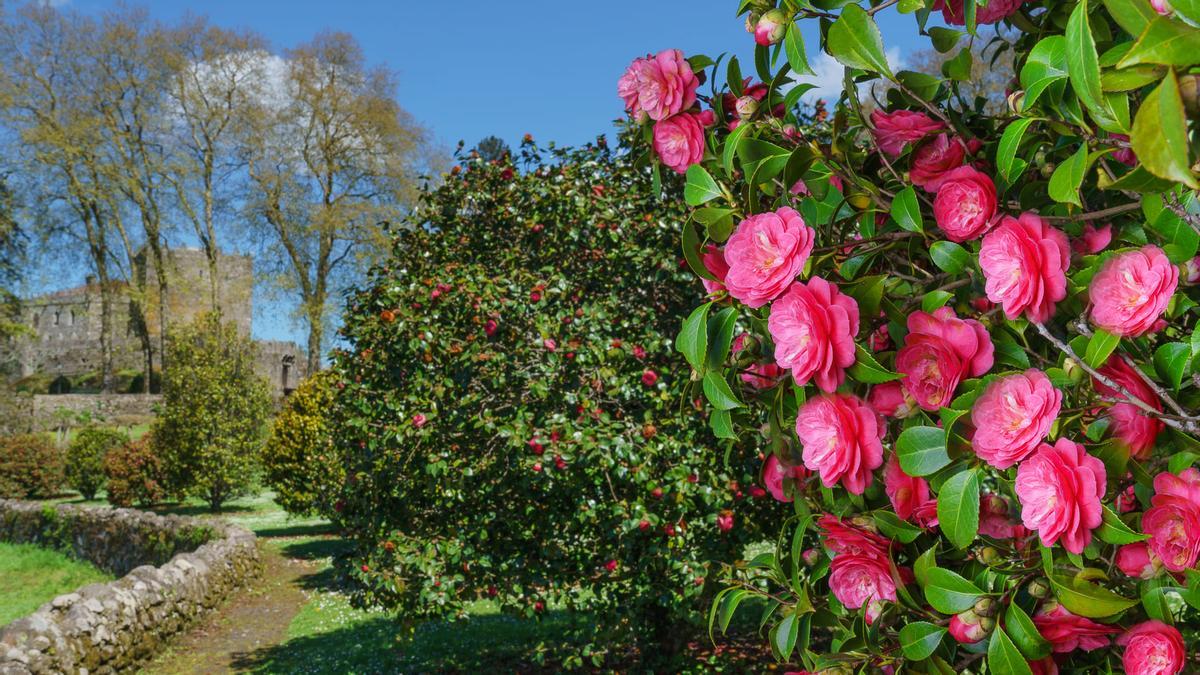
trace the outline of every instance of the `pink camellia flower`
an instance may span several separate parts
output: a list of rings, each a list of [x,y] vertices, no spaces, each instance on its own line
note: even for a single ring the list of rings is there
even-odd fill
[[[885,324],[879,326],[876,330],[872,332],[869,338],[869,346],[872,350],[877,352],[886,351],[890,349],[892,345],[891,337],[888,331],[888,326]]]
[[[1053,446],[1042,444],[1038,451],[1019,466],[1015,483],[1015,491],[1022,505],[1022,519],[1025,527],[1037,531],[1042,544],[1048,547],[1061,539],[1066,550],[1079,555],[1091,540],[1091,530],[1099,526],[1102,520],[1101,498],[1106,491],[1106,473],[1104,465],[1099,459],[1089,455],[1082,446],[1061,437]]]
[[[701,163],[705,150],[705,137],[704,128],[698,116],[689,112],[683,112],[655,123],[653,130],[653,148],[663,164],[681,174],[685,173],[690,166]]]
[[[763,482],[768,492],[779,502],[789,503],[793,500],[786,488],[795,485],[808,474],[802,465],[789,467],[780,462],[777,456],[773,454],[766,458],[763,468],[762,475]]]
[[[1188,284],[1195,284],[1200,281],[1200,256],[1196,256],[1186,261],[1183,266],[1184,276],[1184,282]]]
[[[934,411],[949,404],[959,383],[967,376],[978,377],[990,370],[994,363],[994,346],[986,329],[979,321],[959,319],[952,308],[940,307],[931,314],[921,311],[910,314],[907,321],[909,333],[905,339],[905,344],[896,354],[896,369],[904,376],[901,381],[905,389],[924,410]]]
[[[824,514],[816,523],[825,533],[823,540],[824,546],[836,554],[845,554],[871,556],[882,558],[888,557],[892,544],[890,540],[875,532],[828,514]]]
[[[1154,446],[1158,436],[1165,426],[1161,419],[1145,413],[1138,406],[1128,402],[1113,403],[1108,412],[1112,436],[1128,448],[1132,456],[1139,459],[1147,458]],[[1098,372],[1146,404],[1159,411],[1163,409],[1162,403],[1154,391],[1125,358],[1119,355],[1112,355]],[[1121,401],[1129,400],[1126,395],[1093,378],[1093,385],[1097,394],[1105,399]]]
[[[915,401],[899,382],[888,382],[873,386],[868,395],[868,403],[877,411],[883,415],[900,419],[910,416],[919,408]]]
[[[1165,16],[1171,16],[1174,12],[1173,7],[1168,0],[1150,0],[1151,7],[1160,15]]]
[[[1132,627],[1116,640],[1118,645],[1125,647],[1122,657],[1126,675],[1175,675],[1183,671],[1187,654],[1183,639],[1179,631],[1173,627],[1156,620],[1148,620]]]
[[[724,510],[718,514],[716,521],[719,531],[723,532],[727,532],[733,529],[734,525],[734,515],[732,511]]]
[[[786,374],[785,370],[775,363],[760,362],[752,364],[744,369],[740,375],[741,380],[756,389],[766,389],[773,386]],[[747,334],[743,333],[734,338],[731,351],[736,355],[743,350]]]
[[[547,338],[543,340],[543,346],[547,351],[554,352],[557,350],[557,344],[555,340],[551,338]]]
[[[1031,322],[1042,323],[1054,314],[1055,304],[1066,297],[1066,271],[1069,267],[1070,251],[1066,234],[1048,224],[1036,214],[1026,213],[1017,218],[1004,216],[993,230],[983,238],[979,256],[979,263],[984,275],[986,296],[1002,306],[1008,319],[1014,319],[1024,313]]]
[[[1131,484],[1114,499],[1114,507],[1119,514],[1127,513],[1138,509],[1138,503],[1134,485]]]
[[[706,269],[718,280],[714,281],[701,277],[701,281],[706,291],[710,295],[725,290],[724,281],[729,268],[724,258],[724,252],[712,243],[705,246],[701,254],[701,259]]]
[[[771,46],[782,40],[786,31],[788,19],[784,13],[777,9],[771,9],[763,14],[756,23],[754,31],[755,42],[762,46]]]
[[[699,82],[690,65],[680,50],[671,49],[660,52],[656,55],[637,59],[629,66],[618,82],[618,94],[625,102],[627,111],[637,117],[644,115],[655,121],[660,121],[690,108],[694,103]]]
[[[1112,235],[1112,224],[1106,224],[1097,229],[1088,222],[1084,227],[1081,235],[1071,241],[1071,247],[1073,252],[1079,255],[1090,255],[1098,253],[1103,250],[1111,243]]]
[[[900,154],[906,144],[914,143],[928,135],[946,129],[945,123],[935,121],[923,113],[906,110],[898,110],[890,113],[877,109],[871,115],[874,136],[881,150],[885,153],[894,157]]]
[[[606,562],[604,566],[607,571],[611,572],[615,572],[618,567],[618,561],[615,559],[611,559]]]
[[[1027,530],[1021,525],[1012,521],[1010,515],[1010,509],[1008,500],[997,494],[981,494],[980,499],[979,534],[1000,540],[1022,538],[1027,534]]]
[[[1042,371],[1031,369],[1022,373],[1006,376],[992,382],[978,398],[972,408],[971,419],[976,430],[972,443],[975,453],[996,468],[1006,469],[1032,454],[1048,433],[1061,408],[1062,394]]]
[[[784,207],[772,212],[761,213],[742,220],[727,242],[723,253],[728,267],[725,283],[730,295],[752,308],[761,307],[783,293],[801,272],[813,248],[815,233],[794,209]]]
[[[970,166],[961,166],[942,175],[940,184],[933,202],[934,217],[938,226],[951,241],[959,243],[975,239],[986,232],[993,222],[997,206],[997,197],[994,183],[990,177]]]
[[[1094,276],[1089,286],[1089,295],[1092,305],[1090,317],[1093,324],[1115,335],[1124,336],[1139,336],[1161,328],[1159,321],[1178,285],[1179,270],[1168,259],[1161,249],[1148,244],[1139,250],[1121,253],[1108,260]]]
[[[976,24],[980,25],[997,23],[1017,11],[1025,0],[990,0],[986,6],[977,6],[976,17]],[[960,26],[965,25],[966,19],[963,0],[937,0],[933,7],[934,10],[941,10],[943,14],[943,19],[947,24]]]
[[[913,152],[909,177],[913,184],[930,192],[937,192],[949,172],[963,165],[966,153],[966,149],[963,143],[947,134],[939,134],[918,146]]]
[[[488,319],[485,323],[484,329],[485,333],[488,337],[494,336],[498,329],[498,322],[493,319]]]
[[[937,524],[936,499],[931,496],[928,483],[924,478],[908,476],[902,469],[895,455],[889,459],[884,472],[884,483],[885,491],[897,516],[904,520],[912,520],[929,529]]]
[[[955,640],[963,644],[974,644],[986,638],[991,632],[983,626],[985,620],[969,610],[951,617],[948,627],[948,631]]]
[[[882,437],[886,429],[879,414],[858,397],[845,394],[826,394],[809,399],[799,410],[795,428],[801,444],[804,464],[810,470],[819,472],[823,484],[828,488],[840,482],[852,494],[862,494],[872,479],[872,471],[882,465]]]
[[[1180,572],[1194,566],[1200,556],[1200,470],[1189,468],[1176,475],[1166,472],[1160,473],[1154,478],[1153,485],[1156,494],[1151,498],[1151,507],[1143,514],[1142,529],[1144,533],[1150,536],[1149,547],[1167,569],[1173,572]]]
[[[1125,143],[1110,155],[1113,159],[1129,166],[1136,166],[1138,161],[1135,153],[1128,145],[1130,140],[1129,136],[1122,134],[1109,134],[1109,138]]]
[[[427,417],[421,413],[417,413],[412,416],[412,423],[414,427],[419,428],[423,427],[427,422]]]
[[[1059,670],[1056,663],[1053,658],[1049,656],[1039,660],[1029,662],[1032,675],[1059,675]]]
[[[857,302],[851,297],[840,293],[835,285],[815,276],[806,283],[795,283],[778,299],[772,304],[768,324],[768,329],[775,343],[775,358],[780,367],[791,370],[794,379],[801,387],[812,379],[823,391],[832,392],[844,381],[846,369],[853,365],[856,359],[854,340],[859,328],[859,312]]]
[[[1109,645],[1109,635],[1121,632],[1119,627],[1100,624],[1089,619],[1075,615],[1055,601],[1051,600],[1046,603],[1039,612],[1032,617],[1035,626],[1044,639],[1051,643],[1053,653],[1064,653],[1080,649],[1089,651]]]
[[[647,387],[652,387],[657,383],[659,376],[654,370],[646,369],[642,375],[641,378],[642,383]]]
[[[887,601],[897,601],[896,585],[886,560],[876,556],[842,553],[835,556],[831,563],[829,582],[830,589],[838,600],[848,609],[857,609],[865,607],[865,617],[868,624],[872,623],[882,611],[882,602]]]
[[[1145,542],[1137,542],[1124,545],[1119,548],[1115,557],[1115,563],[1122,572],[1130,577],[1148,580],[1157,577],[1162,568],[1162,563]]]

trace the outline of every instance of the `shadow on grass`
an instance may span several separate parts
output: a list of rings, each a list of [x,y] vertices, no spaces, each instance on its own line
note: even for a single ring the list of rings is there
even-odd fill
[[[351,550],[354,546],[350,541],[339,538],[322,538],[301,541],[287,544],[280,547],[280,552],[287,557],[308,560],[318,560],[336,557]]]
[[[302,524],[269,528],[263,528],[256,531],[257,536],[261,538],[284,538],[313,536],[336,535],[338,530],[330,523],[322,522],[318,523]]]
[[[252,506],[233,504],[224,504],[220,511],[212,511],[207,505],[172,503],[155,505],[149,510],[162,515],[201,516],[225,516],[233,514],[253,512],[259,510]]]

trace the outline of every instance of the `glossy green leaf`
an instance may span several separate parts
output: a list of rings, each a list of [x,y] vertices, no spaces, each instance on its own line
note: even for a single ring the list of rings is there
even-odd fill
[[[1153,358],[1155,368],[1160,377],[1171,385],[1173,389],[1178,390],[1183,379],[1187,373],[1191,358],[1191,349],[1189,345],[1179,342],[1172,342],[1161,345],[1155,350]]]
[[[950,459],[947,453],[944,430],[934,427],[918,426],[905,429],[896,440],[895,447],[900,464],[905,473],[911,476],[927,476],[937,472],[949,464]]]
[[[1063,82],[1068,78],[1066,48],[1066,37],[1059,35],[1053,35],[1040,40],[1030,52],[1020,74],[1020,80],[1025,92],[1023,110],[1029,110],[1049,87],[1058,82]]]
[[[721,192],[716,182],[704,168],[698,164],[690,166],[686,173],[686,180],[684,195],[686,203],[691,206],[698,206],[720,196]]]
[[[839,17],[829,28],[826,42],[827,50],[836,60],[846,66],[880,73],[891,79],[893,75],[886,61],[881,34],[873,18],[857,4],[851,4],[846,6]]]
[[[1030,118],[1021,118],[1010,123],[1005,129],[998,144],[996,156],[997,168],[1003,180],[1007,183],[1011,184],[1022,174],[1028,163],[1023,159],[1016,156],[1026,131],[1035,120]]]
[[[1131,600],[1118,595],[1104,588],[1082,579],[1068,577],[1061,574],[1049,575],[1049,581],[1055,595],[1064,607],[1077,615],[1089,618],[1103,618],[1115,615],[1137,604],[1138,600]]]
[[[971,607],[985,593],[971,582],[955,572],[939,567],[928,569],[926,576],[927,581],[924,587],[926,598],[932,607],[943,614],[955,614]]]
[[[920,621],[906,624],[900,631],[899,638],[902,651],[906,658],[916,661],[925,659],[932,655],[940,644],[947,630],[940,626],[928,622]]]
[[[930,256],[934,263],[945,272],[952,274],[958,274],[970,264],[970,255],[961,245],[948,241],[937,241],[930,248]]]
[[[1095,532],[1098,538],[1107,543],[1117,545],[1122,545],[1147,540],[1147,536],[1134,531],[1115,513],[1107,505],[1102,505],[1103,520],[1101,525]]]
[[[1146,97],[1136,115],[1131,135],[1131,145],[1142,165],[1150,172],[1162,178],[1182,183],[1194,189],[1200,189],[1200,185],[1191,172],[1188,154],[1188,138],[1186,118],[1176,79],[1173,72],[1169,72],[1158,87]],[[1200,58],[1200,44],[1193,50]]]
[[[1120,343],[1120,336],[1114,335],[1102,329],[1097,328],[1088,342],[1084,358],[1085,362],[1094,369],[1102,366]]]
[[[856,361],[849,371],[850,376],[862,383],[875,384],[897,380],[901,378],[900,374],[891,371],[884,367],[866,350],[860,345],[856,345]]]
[[[1010,601],[1005,614],[1004,626],[1015,645],[1025,658],[1031,661],[1038,660],[1049,655],[1051,651],[1051,644],[1044,639],[1028,614],[1014,601]]]
[[[1148,3],[1141,0],[1103,0],[1105,6],[1114,20],[1128,33],[1135,38],[1141,35],[1152,21],[1156,20],[1159,16]]]
[[[937,567],[937,560],[936,560],[938,545],[936,544],[921,554],[913,564],[913,570],[917,583],[923,588],[928,584],[928,571]]]
[[[789,65],[794,72],[800,75],[815,75],[808,62],[802,32],[797,24],[791,22],[787,29],[784,40],[784,46]]]
[[[705,361],[708,345],[708,328],[707,317],[713,303],[709,302],[697,307],[685,320],[675,342],[676,350],[680,352],[695,369],[703,371],[705,367]]]
[[[898,192],[892,200],[890,214],[902,229],[912,232],[923,232],[923,221],[917,196],[914,187],[910,185]]]
[[[1173,66],[1188,66],[1200,63],[1200,31],[1181,22],[1167,17],[1156,17],[1146,28],[1118,65],[1119,68],[1145,63]]]
[[[964,548],[970,545],[976,538],[979,522],[979,495],[980,489],[979,476],[976,469],[969,469],[952,476],[944,482],[938,494],[937,507],[939,527],[945,536],[958,548]]]
[[[1101,84],[1101,74],[1095,42],[1089,22],[1088,9],[1088,0],[1080,0],[1073,10],[1066,29],[1066,49],[1069,77],[1074,91],[1098,125],[1107,130],[1116,132],[1125,131],[1118,123],[1115,115],[1104,96]],[[1086,144],[1081,150],[1086,158]]]
[[[720,372],[710,371],[703,377],[703,389],[706,397],[717,410],[728,410],[741,407],[743,405]]]
[[[874,521],[881,532],[886,536],[904,543],[910,543],[923,534],[924,530],[901,519],[893,512],[885,510],[879,510],[872,514]]]
[[[1086,143],[1081,143],[1079,149],[1069,158],[1057,166],[1051,177],[1048,190],[1051,198],[1060,203],[1068,203],[1082,207],[1079,191],[1088,163],[1088,148]]]
[[[737,308],[730,306],[709,317],[707,324],[708,339],[707,358],[708,367],[712,369],[718,369],[722,367],[730,352],[737,315]]]
[[[1019,651],[1002,627],[997,626],[993,632],[988,646],[987,659],[990,672],[999,674],[1012,675],[1033,675],[1030,667],[1024,656]]]

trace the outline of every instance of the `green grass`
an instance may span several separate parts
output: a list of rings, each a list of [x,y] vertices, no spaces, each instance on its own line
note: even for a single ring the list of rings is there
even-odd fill
[[[87,563],[73,559],[59,552],[30,545],[20,545],[0,543],[0,626],[33,612],[44,603],[59,595],[73,591],[85,585],[98,582],[110,581],[112,577]]]

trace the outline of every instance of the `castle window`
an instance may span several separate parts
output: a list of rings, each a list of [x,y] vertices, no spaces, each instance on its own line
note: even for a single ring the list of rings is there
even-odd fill
[[[53,325],[56,326],[60,325],[61,315],[60,311],[55,310],[54,315]]]

